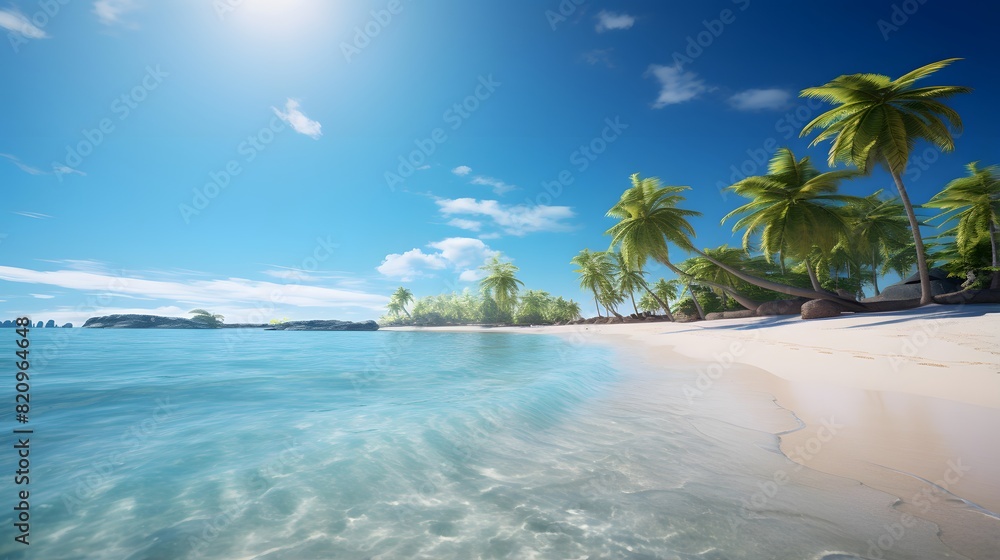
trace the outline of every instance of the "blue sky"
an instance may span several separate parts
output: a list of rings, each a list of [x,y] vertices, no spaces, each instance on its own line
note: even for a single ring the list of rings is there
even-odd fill
[[[738,245],[740,236],[718,220],[742,201],[719,190],[745,174],[761,174],[770,151],[785,145],[825,166],[825,146],[808,149],[800,127],[825,107],[799,99],[796,92],[846,73],[875,72],[894,76],[938,59],[965,58],[932,78],[933,83],[971,86],[976,92],[951,101],[967,125],[953,154],[942,154],[918,144],[905,180],[915,203],[926,201],[969,162],[1000,163],[995,26],[1000,8],[980,2],[858,1],[813,4],[755,0],[607,3],[587,0],[480,2],[394,0],[352,4],[314,0],[219,0],[160,2],[145,0],[19,0],[0,8],[0,60],[6,87],[0,88],[0,318],[22,315],[78,324],[90,316],[123,311],[181,316],[196,306],[224,314],[229,322],[277,318],[377,318],[393,288],[405,284],[419,296],[475,287],[478,265],[497,252],[514,261],[526,286],[587,302],[568,261],[582,248],[607,249],[605,214],[636,172],[690,187],[687,206],[705,214],[694,222],[699,246]],[[880,171],[844,187],[851,195],[892,188],[889,176]],[[653,265],[652,278],[670,274]]]

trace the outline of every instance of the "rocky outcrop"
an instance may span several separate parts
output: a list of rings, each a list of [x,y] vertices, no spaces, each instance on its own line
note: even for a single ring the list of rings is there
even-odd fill
[[[919,275],[914,275],[898,283],[885,288],[880,295],[864,299],[863,303],[886,301],[892,301],[918,299],[922,296]],[[952,293],[959,291],[961,287],[961,283],[959,279],[949,277],[943,270],[935,268],[929,271],[931,282],[931,291],[934,296]]]
[[[265,330],[309,331],[376,331],[379,327],[377,323],[371,320],[362,322],[356,322],[332,320],[311,320],[307,321],[292,321],[269,326]]]
[[[164,317],[150,315],[128,314],[115,314],[107,316],[89,318],[84,324],[82,328],[125,328],[148,329],[205,329],[212,328],[205,324],[184,318]]]
[[[706,320],[729,319],[747,318],[756,316],[756,312],[753,310],[733,310],[735,311],[714,312],[706,314]]]
[[[50,319],[45,324],[45,328],[55,328],[56,326],[55,321]]]
[[[796,298],[792,299],[778,300],[764,302],[756,310],[756,316],[798,315],[801,311],[801,308],[806,302],[811,301],[807,298]]]
[[[61,328],[72,328],[73,326],[73,324],[71,323],[64,323]]]
[[[977,304],[1000,303],[1000,290],[990,289],[982,290],[966,290],[952,293],[937,295],[934,298],[934,302],[940,304]]]
[[[801,306],[801,315],[802,319],[812,319],[834,317],[839,316],[842,312],[848,309],[841,304],[828,300],[810,300]]]

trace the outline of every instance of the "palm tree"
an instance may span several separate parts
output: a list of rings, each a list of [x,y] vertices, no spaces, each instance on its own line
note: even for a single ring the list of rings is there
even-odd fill
[[[801,96],[819,98],[838,106],[808,123],[800,134],[804,136],[819,128],[824,129],[809,146],[833,138],[829,153],[829,164],[832,168],[838,161],[851,164],[868,173],[875,163],[887,168],[893,179],[906,212],[914,241],[918,270],[921,282],[921,305],[930,304],[933,298],[923,242],[914,209],[902,180],[910,151],[917,140],[927,140],[945,153],[954,149],[953,135],[945,122],[957,132],[963,127],[958,113],[940,101],[954,95],[971,92],[970,88],[955,86],[933,86],[914,88],[915,82],[932,74],[959,59],[953,58],[926,65],[896,78],[875,74],[861,74],[843,75],[822,86],[802,90]]]
[[[849,202],[843,210],[850,227],[850,233],[843,238],[839,245],[847,254],[871,267],[871,280],[875,295],[879,295],[878,278],[884,264],[903,248],[913,244],[912,235],[903,205],[895,197],[883,199],[881,189],[870,195]]]
[[[644,278],[644,272],[631,268],[619,252],[611,252],[615,274],[614,278],[616,290],[623,296],[627,294],[630,299],[636,314],[639,312],[634,297],[634,293],[641,288],[646,288],[646,284]]]
[[[386,306],[387,310],[392,317],[398,318],[400,313],[403,309],[399,302],[391,298],[389,302]]]
[[[814,299],[829,299],[855,310],[865,310],[859,303],[822,291],[810,290],[775,282],[749,274],[725,264],[695,248],[691,240],[695,233],[687,218],[700,215],[699,212],[678,208],[677,204],[685,199],[679,194],[690,187],[662,186],[657,178],[640,179],[637,173],[632,176],[633,186],[625,191],[616,205],[607,214],[619,219],[619,223],[608,230],[606,234],[612,235],[612,246],[619,246],[625,259],[641,268],[647,258],[652,258],[670,269],[683,279],[691,278],[669,261],[668,241],[683,249],[692,251],[745,282],[769,290],[789,295]]]
[[[406,310],[406,305],[414,301],[414,297],[411,291],[403,287],[398,287],[390,297],[390,306],[394,303],[410,318],[410,313]]]
[[[519,289],[523,284],[515,275],[519,268],[508,261],[501,261],[497,255],[479,269],[487,271],[487,276],[481,280],[480,285],[485,295],[494,299],[501,313],[506,316],[510,316],[513,307],[516,302]]]
[[[613,283],[613,269],[612,265],[605,252],[593,252],[588,249],[584,249],[569,262],[579,267],[574,272],[580,275],[580,285],[582,289],[587,290],[593,293],[595,306],[599,317],[601,317],[600,308],[602,300],[608,300],[606,294],[615,291]]]
[[[204,323],[212,327],[217,328],[221,326],[224,320],[224,316],[217,314],[213,314],[201,308],[190,311],[189,313],[194,315],[191,320],[194,321]]]
[[[698,283],[708,286],[715,292],[721,295],[724,310],[727,305],[727,296],[730,296],[747,309],[755,309],[761,304],[741,294],[736,289],[743,281],[704,257],[698,256],[686,260],[683,264],[684,271]],[[733,268],[747,269],[750,263],[744,250],[723,245],[714,249],[704,249],[706,255]]]
[[[699,216],[700,212],[678,208],[677,204],[685,199],[679,194],[690,187],[683,186],[662,186],[659,179],[654,177],[643,179],[636,173],[630,176],[632,186],[622,194],[619,201],[607,212],[607,216],[618,219],[618,223],[604,233],[612,236],[611,247],[619,247],[623,259],[629,266],[639,270],[643,269],[648,258],[652,258],[682,276],[682,272],[671,263],[669,258],[668,241],[684,249],[693,250],[691,239],[695,231],[686,218]],[[695,304],[700,318],[704,320],[704,313],[696,299]]]
[[[860,172],[848,170],[820,173],[810,162],[808,156],[798,160],[789,148],[780,148],[769,162],[768,175],[748,177],[727,188],[733,192],[752,201],[728,213],[721,222],[741,214],[732,231],[745,230],[742,241],[744,250],[749,253],[753,237],[760,235],[760,249],[768,262],[776,254],[783,269],[786,255],[804,261],[814,290],[822,291],[810,256],[815,246],[826,256],[846,233],[847,223],[835,204],[854,201],[855,197],[836,194],[840,180],[857,177]]]
[[[1000,168],[993,166],[979,169],[977,161],[967,165],[968,176],[955,179],[950,182],[924,206],[944,210],[936,218],[945,218],[941,225],[957,219],[955,230],[955,241],[960,251],[967,251],[986,235],[990,239],[992,278],[990,289],[1000,288],[1000,269],[998,263],[997,235],[1000,228]]]

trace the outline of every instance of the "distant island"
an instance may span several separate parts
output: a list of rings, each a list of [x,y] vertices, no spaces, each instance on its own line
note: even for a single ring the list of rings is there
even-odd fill
[[[231,328],[256,328],[266,330],[323,331],[373,331],[378,330],[378,324],[374,321],[354,322],[348,321],[328,320],[289,321],[267,324],[232,324],[214,323],[193,319],[134,314],[114,314],[112,315],[90,318],[84,323],[83,328],[146,329],[208,329]]]
[[[57,328],[55,321],[51,319],[45,322],[39,321],[35,324],[33,328]],[[16,328],[17,326],[14,320],[6,320],[0,323],[0,328]],[[71,328],[73,327],[72,323],[64,323],[61,328]]]

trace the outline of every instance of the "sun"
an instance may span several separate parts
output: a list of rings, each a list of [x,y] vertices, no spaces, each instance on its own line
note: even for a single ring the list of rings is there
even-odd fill
[[[275,33],[300,32],[304,29],[312,27],[327,20],[330,11],[336,4],[322,0],[217,0],[214,4],[218,16],[222,19],[255,29],[253,31]]]

